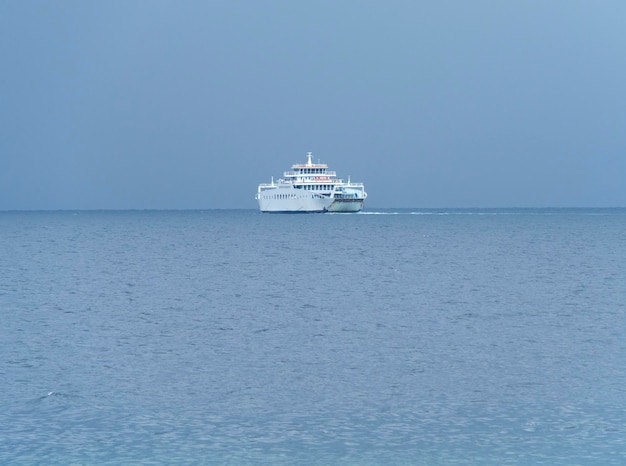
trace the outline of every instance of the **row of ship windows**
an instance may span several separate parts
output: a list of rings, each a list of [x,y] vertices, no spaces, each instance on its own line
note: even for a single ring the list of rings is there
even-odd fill
[[[301,195],[291,194],[272,194],[270,195],[265,195],[264,194],[263,199],[291,199],[304,198],[308,198],[309,196],[310,195],[306,195],[300,194]]]
[[[324,174],[326,173],[326,169],[318,168],[307,168],[305,169],[301,169],[300,168],[299,173],[304,174]]]
[[[272,194],[270,195],[263,195],[262,198],[265,199],[292,199],[305,198],[309,197],[308,195],[286,194]],[[352,199],[357,197],[356,193],[352,194],[335,194],[335,199]],[[323,197],[319,195],[313,195],[310,197],[314,198],[315,196],[319,197]]]
[[[297,189],[314,190],[320,190],[325,191],[332,190],[334,186],[330,185],[300,185],[298,186],[293,186]]]

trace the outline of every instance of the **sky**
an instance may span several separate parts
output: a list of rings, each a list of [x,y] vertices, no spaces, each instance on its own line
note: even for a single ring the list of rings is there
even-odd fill
[[[364,182],[368,196],[365,208],[526,207],[626,207],[626,2],[622,0],[471,0],[317,0],[313,2],[266,0],[173,1],[151,0],[0,0],[0,210],[63,209],[254,209],[257,184],[279,177],[295,163],[305,162],[307,151],[342,177]]]

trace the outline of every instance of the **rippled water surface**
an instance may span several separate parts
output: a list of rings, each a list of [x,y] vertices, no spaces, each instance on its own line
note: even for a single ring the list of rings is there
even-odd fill
[[[265,215],[250,211],[122,212],[0,212],[0,464],[626,464],[626,210],[501,210],[387,211],[346,215]]]

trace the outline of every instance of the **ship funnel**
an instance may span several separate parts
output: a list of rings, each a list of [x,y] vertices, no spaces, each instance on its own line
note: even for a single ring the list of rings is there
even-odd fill
[[[307,152],[308,161],[307,162],[307,166],[311,166],[312,164],[312,160],[311,162],[312,156],[312,152]]]

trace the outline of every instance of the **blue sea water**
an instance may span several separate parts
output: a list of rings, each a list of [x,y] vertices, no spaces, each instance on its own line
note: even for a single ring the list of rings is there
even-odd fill
[[[626,210],[614,209],[388,210],[355,214],[271,215],[248,211],[0,212],[0,464],[349,464],[606,465],[626,464]]]

